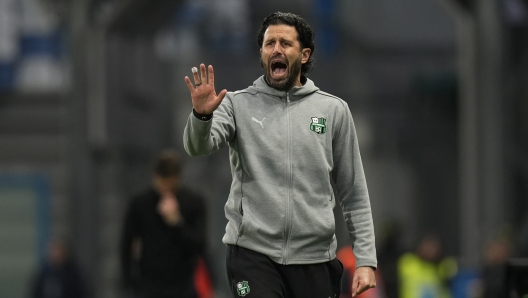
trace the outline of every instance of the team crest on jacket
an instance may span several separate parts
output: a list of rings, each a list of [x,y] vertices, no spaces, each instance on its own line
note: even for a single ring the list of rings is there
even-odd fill
[[[250,291],[250,288],[247,281],[244,281],[237,283],[236,288],[237,286],[237,291],[238,295],[243,297],[243,296],[247,295]]]
[[[310,125],[310,130],[311,130],[318,134],[324,134],[326,131],[326,119],[324,118],[312,117],[311,119],[312,121]]]

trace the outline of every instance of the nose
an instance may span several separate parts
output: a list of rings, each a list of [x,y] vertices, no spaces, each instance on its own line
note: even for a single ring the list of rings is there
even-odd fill
[[[273,50],[273,54],[280,53],[282,54],[282,50],[281,45],[278,41],[277,44],[276,42]]]

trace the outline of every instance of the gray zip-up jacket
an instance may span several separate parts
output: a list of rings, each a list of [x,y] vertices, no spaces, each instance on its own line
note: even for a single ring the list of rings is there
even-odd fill
[[[369,198],[354,125],[347,103],[337,97],[321,91],[308,78],[304,85],[285,92],[269,87],[262,76],[246,89],[228,93],[210,120],[202,121],[191,113],[184,131],[184,147],[191,156],[211,154],[223,146],[229,146],[232,180],[230,194],[225,207],[225,214],[228,220],[223,242],[247,248],[266,255],[276,262],[282,264],[308,264],[330,261],[336,257],[336,244],[334,215],[335,197],[341,204],[356,256],[356,266],[377,266],[373,225]]]

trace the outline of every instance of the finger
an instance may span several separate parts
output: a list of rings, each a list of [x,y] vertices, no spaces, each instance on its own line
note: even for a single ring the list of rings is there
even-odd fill
[[[202,81],[201,81],[199,77],[197,68],[195,67],[192,68],[194,82],[197,86],[201,84]]]
[[[368,285],[364,284],[359,284],[359,285],[356,292],[358,295],[362,293],[371,287],[368,287]]]
[[[201,65],[200,63],[200,67],[201,81],[202,83],[207,84],[207,82],[206,75],[207,77],[205,65],[202,63]]]
[[[185,78],[184,79],[186,84],[188,88],[191,93],[195,90],[194,86],[191,82],[189,78],[190,77],[185,76]]]
[[[377,287],[375,281],[369,279],[363,283],[361,282],[358,283],[357,293],[358,295],[368,290],[369,289]]]
[[[352,286],[351,290],[352,294],[352,297],[355,297],[357,293],[358,284],[358,280],[357,278],[353,278]]]
[[[208,68],[209,73],[208,78],[208,83],[213,86],[214,89],[214,73],[213,66],[211,65],[209,65]]]

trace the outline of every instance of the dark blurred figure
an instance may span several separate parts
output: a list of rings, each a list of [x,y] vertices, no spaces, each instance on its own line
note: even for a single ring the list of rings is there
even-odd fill
[[[397,222],[392,221],[385,224],[383,232],[381,236],[381,242],[378,251],[378,261],[379,267],[378,271],[381,276],[381,280],[383,280],[384,291],[387,298],[398,297],[398,271],[397,267],[398,259],[402,256],[403,252],[400,241],[402,237],[400,227]]]
[[[180,178],[181,166],[178,154],[172,151],[164,151],[157,158],[154,165],[152,186],[132,199],[126,213],[121,243],[121,250],[122,272],[127,293],[132,293],[133,298],[162,298],[166,297],[191,298],[198,297],[194,281],[195,271],[199,258],[204,255],[206,232],[206,210],[203,198],[180,186]]]
[[[31,295],[32,298],[82,298],[86,297],[85,286],[78,267],[72,257],[69,249],[65,242],[58,240],[51,240],[48,246],[47,257],[34,280]]]
[[[456,274],[457,268],[456,262],[453,258],[447,257],[443,257],[442,245],[438,237],[433,234],[428,234],[422,238],[415,252],[406,253],[400,257],[398,261],[399,295],[400,298],[451,298],[448,285],[449,280]]]
[[[482,273],[482,280],[484,288],[484,293],[483,298],[504,298],[508,297],[506,287],[506,263],[511,254],[511,245],[509,240],[505,238],[498,238],[493,240],[487,245],[485,253],[485,264]]]

